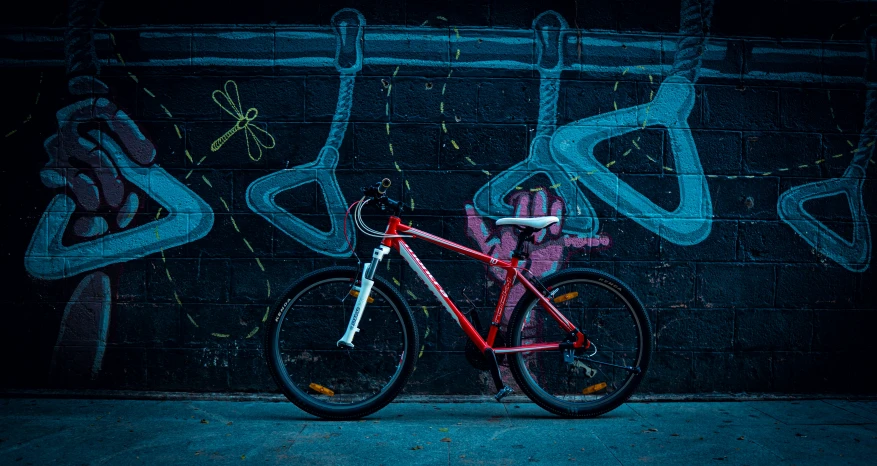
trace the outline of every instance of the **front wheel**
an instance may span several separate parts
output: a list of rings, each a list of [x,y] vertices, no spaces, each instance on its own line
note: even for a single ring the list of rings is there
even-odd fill
[[[287,398],[304,411],[323,418],[340,420],[359,418],[381,409],[395,398],[414,369],[418,336],[410,309],[398,291],[382,278],[375,277],[374,284],[353,341],[354,348],[339,348],[336,343],[346,331],[358,294],[353,285],[359,285],[359,270],[353,267],[331,267],[310,273],[291,286],[280,298],[274,308],[265,337],[266,358],[273,377]]]
[[[651,325],[640,301],[626,285],[609,275],[599,271],[587,269],[567,269],[547,278],[542,282],[552,294],[552,304],[580,330],[587,335],[592,344],[588,349],[575,350],[575,363],[565,362],[561,351],[546,351],[512,354],[509,362],[511,371],[521,390],[537,404],[550,412],[566,417],[594,417],[615,409],[631,396],[644,377],[649,364],[651,352]],[[540,306],[537,297],[528,292],[520,301],[510,317],[507,340],[511,346],[564,341],[567,335],[552,316]],[[615,367],[622,366],[636,370]]]

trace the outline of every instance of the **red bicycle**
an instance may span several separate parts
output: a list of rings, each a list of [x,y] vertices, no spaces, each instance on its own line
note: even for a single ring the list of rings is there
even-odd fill
[[[265,350],[271,373],[287,398],[306,412],[328,419],[355,419],[381,410],[401,392],[416,363],[420,338],[409,306],[399,290],[377,274],[378,266],[391,249],[398,252],[450,314],[474,346],[472,365],[490,372],[497,391],[497,402],[514,391],[502,381],[500,368],[505,359],[518,386],[533,401],[550,412],[567,417],[595,417],[616,408],[630,397],[645,376],[651,353],[651,325],[642,304],[628,286],[604,272],[587,269],[566,269],[539,280],[518,264],[528,258],[528,246],[537,232],[559,221],[557,217],[503,218],[495,224],[519,227],[518,243],[509,260],[487,255],[401,223],[402,204],[387,197],[388,178],[372,187],[363,188],[363,198],[352,205],[356,227],[365,234],[381,239],[369,262],[360,267],[331,267],[311,272],[289,287],[276,303],[265,338]],[[506,271],[506,277],[486,336],[474,311],[470,320],[455,304],[406,243],[407,238],[420,239]],[[371,205],[391,214],[384,233],[371,229],[362,221],[362,208]],[[503,339],[502,318],[509,292],[516,281],[527,289],[510,316]]]

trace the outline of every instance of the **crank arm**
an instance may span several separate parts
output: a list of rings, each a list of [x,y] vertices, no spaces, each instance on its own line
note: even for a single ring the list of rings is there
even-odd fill
[[[638,367],[625,366],[604,362],[593,360],[587,357],[575,356],[574,358],[577,360],[583,361],[591,363],[613,367],[623,369],[631,373],[638,374],[643,371]]]

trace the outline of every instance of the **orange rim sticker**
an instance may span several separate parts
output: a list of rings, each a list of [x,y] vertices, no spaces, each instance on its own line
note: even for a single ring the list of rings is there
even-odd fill
[[[359,292],[355,290],[351,290],[350,293],[353,297],[357,297],[359,296]],[[374,302],[374,300],[372,297],[368,297],[366,302],[370,304]]]
[[[580,294],[577,292],[571,292],[556,297],[552,300],[556,303],[560,303],[574,299]]]
[[[324,395],[330,396],[334,396],[336,394],[331,389],[327,388],[315,383],[310,383],[309,386],[314,391]]]
[[[607,383],[603,382],[605,383],[599,383],[585,388],[582,392],[584,395],[595,393],[604,389],[607,387]]]

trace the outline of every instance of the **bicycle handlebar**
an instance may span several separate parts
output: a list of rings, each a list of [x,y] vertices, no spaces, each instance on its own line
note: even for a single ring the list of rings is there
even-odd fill
[[[374,201],[377,206],[379,206],[382,211],[390,210],[396,216],[400,215],[403,209],[403,204],[399,201],[393,200],[386,196],[386,191],[391,185],[391,181],[389,178],[385,178],[371,187],[366,187],[360,188],[364,196],[370,201]]]
[[[380,184],[377,188],[377,189],[380,194],[385,194],[387,187],[388,189],[391,185],[391,180],[388,178],[384,178],[380,183]]]

